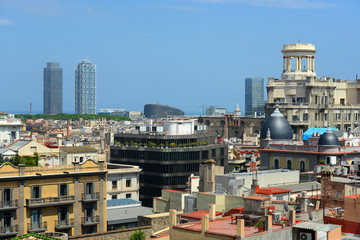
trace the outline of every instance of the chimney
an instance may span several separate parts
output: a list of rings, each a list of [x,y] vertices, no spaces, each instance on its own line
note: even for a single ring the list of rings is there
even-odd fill
[[[206,175],[206,180],[205,184],[206,188],[203,190],[206,192],[215,192],[215,165],[216,161],[212,159],[206,161],[207,168]]]
[[[237,234],[236,232],[238,239],[239,237],[241,238],[245,237],[244,219],[237,219]]]
[[[70,138],[70,122],[68,119],[67,124],[67,135],[66,140],[68,140],[69,142]]]
[[[211,221],[212,219],[212,221],[216,219],[216,205],[214,204],[209,204],[209,216]]]
[[[103,170],[101,171],[105,170],[105,161],[101,160],[98,161],[98,162],[100,165],[100,170]]]
[[[308,209],[306,208],[308,207],[307,204],[308,206],[307,201],[308,201],[307,198],[307,193],[306,191],[302,191],[301,194],[300,205],[301,203],[301,211],[303,212],[307,212]]]
[[[207,214],[203,214],[202,217],[202,227],[201,231],[203,235],[206,231],[210,230],[209,229],[209,215]]]
[[[289,224],[292,226],[294,226],[296,218],[296,214],[295,210],[290,210],[289,213]]]
[[[30,103],[30,115],[32,115],[32,103]]]
[[[272,215],[266,215],[265,218],[266,216],[265,221],[265,231],[267,231],[271,232],[272,230]]]

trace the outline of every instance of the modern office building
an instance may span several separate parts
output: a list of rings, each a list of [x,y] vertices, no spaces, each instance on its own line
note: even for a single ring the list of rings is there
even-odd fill
[[[221,107],[209,106],[208,108],[207,106],[205,112],[207,116],[223,116],[227,113],[227,109],[225,107]]]
[[[215,159],[216,165],[227,166],[227,145],[223,143],[217,143],[217,134],[195,129],[202,129],[202,126],[191,124],[185,119],[167,120],[163,122],[163,132],[159,133],[151,130],[159,128],[155,126],[149,126],[147,132],[139,132],[139,134],[115,134],[114,138],[117,145],[111,146],[110,154],[111,154],[110,162],[123,164],[136,165],[144,170],[140,173],[140,201],[142,201],[144,206],[152,206],[153,202],[153,197],[161,196],[162,189],[177,189],[182,190],[186,189],[189,176],[192,174],[198,175],[200,164],[210,159]]]
[[[341,130],[347,131],[355,128],[360,116],[360,90],[360,80],[350,81],[326,77],[317,78],[315,71],[315,56],[316,50],[314,44],[297,43],[295,44],[284,44],[282,51],[283,55],[283,71],[280,79],[269,78],[267,86],[268,97],[268,101],[266,105],[266,115],[269,116],[274,110],[277,103],[279,104],[279,109],[288,120],[294,131],[295,139],[302,140],[302,135],[307,129],[315,127],[325,127],[329,124]]]
[[[59,63],[55,62],[48,62],[46,67],[44,69],[44,74],[43,105],[43,114],[53,114],[62,113],[63,109],[63,69],[61,68]]]
[[[89,61],[85,59],[75,67],[75,114],[96,114],[96,66]]]
[[[91,160],[87,160],[82,163],[74,163],[71,165],[66,165],[46,167],[25,167],[23,164],[16,167],[8,163],[1,165],[0,170],[0,184],[1,200],[0,204],[1,218],[0,239],[6,239],[19,235],[35,232],[63,232],[71,236],[97,232],[101,233],[106,231],[107,216],[106,195],[106,176],[107,174],[105,162],[102,161],[97,163]]]
[[[264,106],[265,105],[264,98],[264,79],[260,77],[256,77],[254,78],[246,78],[245,81],[245,114],[248,116],[259,116],[264,115],[265,111]]]

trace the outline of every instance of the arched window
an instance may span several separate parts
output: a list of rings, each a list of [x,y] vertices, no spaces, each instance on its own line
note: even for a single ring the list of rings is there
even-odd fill
[[[279,169],[279,161],[280,160],[276,159],[274,161],[274,169]]]
[[[292,168],[292,161],[291,160],[287,160],[287,169],[291,170]]]
[[[306,171],[305,162],[306,161],[300,161],[300,172],[305,172]]]

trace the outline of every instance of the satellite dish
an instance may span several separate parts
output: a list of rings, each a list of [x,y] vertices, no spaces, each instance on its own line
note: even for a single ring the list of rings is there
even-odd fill
[[[310,221],[314,220],[313,219],[313,217],[312,212],[310,212],[308,213]]]
[[[289,210],[289,207],[286,201],[284,199],[283,204],[283,206],[286,212],[290,211]]]

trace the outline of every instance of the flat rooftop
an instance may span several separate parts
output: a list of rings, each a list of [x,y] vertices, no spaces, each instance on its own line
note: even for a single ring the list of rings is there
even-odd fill
[[[231,222],[231,217],[224,217],[211,222],[210,220],[209,225],[209,230],[206,232],[212,234],[225,236],[236,237],[237,231],[237,225],[235,221]],[[175,226],[173,227],[175,228],[187,230],[192,231],[201,232],[202,224],[201,222],[195,222],[191,223],[187,223]],[[255,234],[257,234],[268,233],[266,232],[259,233],[257,229],[253,227],[249,227],[245,226],[245,236],[249,236]],[[279,230],[281,229],[285,229],[287,228],[282,228],[282,226],[273,224],[273,231]]]

